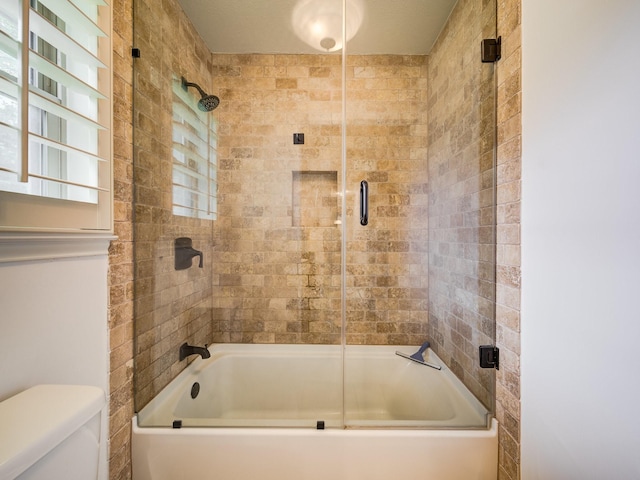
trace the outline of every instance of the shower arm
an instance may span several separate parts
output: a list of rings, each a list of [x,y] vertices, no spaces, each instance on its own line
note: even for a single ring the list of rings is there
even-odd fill
[[[186,91],[187,87],[193,87],[197,89],[201,96],[202,97],[206,97],[207,95],[201,87],[197,84],[192,82],[188,82],[183,76],[182,78],[182,84]]]

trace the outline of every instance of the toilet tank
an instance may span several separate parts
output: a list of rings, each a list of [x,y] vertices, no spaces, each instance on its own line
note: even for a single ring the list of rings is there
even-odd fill
[[[98,478],[100,443],[101,413],[106,403],[104,391],[100,387],[76,385],[38,385],[22,392],[0,403],[0,479],[39,480],[93,480]]]

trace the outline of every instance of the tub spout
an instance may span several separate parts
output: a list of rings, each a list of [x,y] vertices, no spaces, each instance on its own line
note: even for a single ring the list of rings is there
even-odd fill
[[[210,353],[206,347],[192,346],[185,342],[185,343],[180,346],[179,356],[180,362],[189,356],[196,354],[200,355],[204,359],[210,357]]]

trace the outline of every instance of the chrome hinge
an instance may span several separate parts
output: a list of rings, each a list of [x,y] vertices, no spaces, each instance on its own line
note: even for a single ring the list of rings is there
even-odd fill
[[[483,345],[479,347],[479,359],[481,368],[492,368],[499,369],[499,349],[492,345]]]

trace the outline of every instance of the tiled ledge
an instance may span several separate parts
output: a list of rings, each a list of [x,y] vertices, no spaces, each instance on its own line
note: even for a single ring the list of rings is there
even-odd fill
[[[96,256],[107,255],[110,242],[117,238],[112,233],[78,234],[44,233],[26,233],[22,232],[16,233],[5,232],[0,234],[0,263],[33,261]]]

